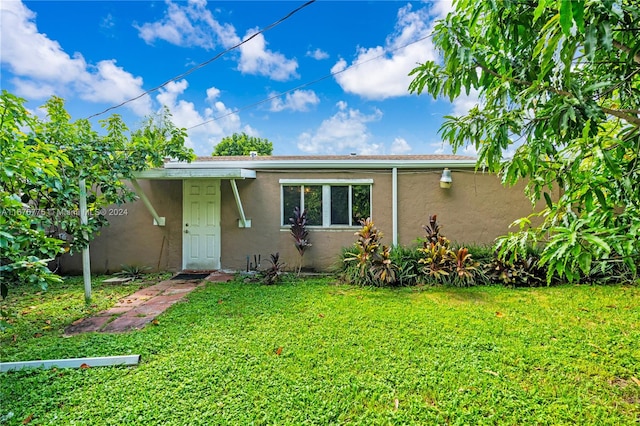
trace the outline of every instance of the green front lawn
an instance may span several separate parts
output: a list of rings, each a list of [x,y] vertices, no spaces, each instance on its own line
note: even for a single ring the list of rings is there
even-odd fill
[[[144,330],[120,335],[92,334],[61,338],[62,325],[82,317],[82,283],[35,296],[15,290],[3,304],[18,310],[14,328],[2,333],[2,361],[136,354],[142,354],[139,366],[11,372],[0,375],[0,418],[13,413],[7,424],[105,424],[235,425],[248,424],[553,424],[630,425],[640,421],[640,288],[620,286],[569,286],[545,288],[509,289],[503,287],[368,289],[335,284],[328,277],[266,286],[254,283],[211,283],[187,296],[187,301],[177,304]]]

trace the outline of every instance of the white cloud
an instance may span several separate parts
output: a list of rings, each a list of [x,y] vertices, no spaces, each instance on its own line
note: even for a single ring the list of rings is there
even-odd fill
[[[299,137],[297,146],[301,151],[311,154],[343,154],[355,152],[362,155],[381,153],[382,145],[370,143],[371,135],[367,128],[367,123],[379,120],[382,116],[382,112],[376,108],[371,115],[364,114],[358,110],[349,109],[346,103],[341,101],[337,105],[339,111],[329,118],[323,121],[315,131],[302,133]]]
[[[314,59],[319,60],[327,59],[329,58],[329,54],[319,48],[314,49],[316,50],[310,50],[306,52],[306,56],[311,57]]]
[[[220,23],[207,8],[207,0],[190,0],[185,4],[173,2],[166,0],[167,10],[164,17],[159,21],[134,26],[139,30],[139,36],[149,44],[157,40],[162,40],[178,46],[187,47],[199,47],[210,50],[219,45],[225,48],[230,48],[242,42],[234,26],[227,23]],[[281,53],[272,51],[266,48],[266,42],[263,34],[258,34],[251,40],[239,47],[238,71],[247,74],[262,75],[278,81],[284,81],[298,77],[296,71],[299,63],[294,59],[288,59]],[[252,29],[246,32],[245,39],[256,33],[258,29]]]
[[[436,59],[436,54],[430,38],[417,42],[421,39],[431,34],[435,18],[441,16],[448,8],[436,1],[431,7],[426,7],[413,11],[410,4],[399,9],[394,33],[388,36],[384,46],[358,47],[356,57],[351,64],[360,64],[342,73],[349,65],[345,59],[340,59],[331,69],[332,73],[340,73],[335,75],[335,79],[345,92],[352,93],[370,99],[385,99],[390,97],[405,96],[409,95],[408,88],[412,78],[407,74],[420,63]]]
[[[407,154],[411,152],[412,148],[404,138],[396,137],[392,143],[390,152],[394,155],[398,155]]]
[[[214,48],[218,43],[226,48],[230,47],[241,42],[232,24],[220,24],[206,7],[207,1],[190,0],[184,5],[167,1],[167,10],[164,17],[159,21],[134,26],[139,31],[139,36],[150,45],[156,40],[163,40],[178,46],[189,47],[199,47],[210,50]]]
[[[450,154],[451,152],[451,148],[449,144],[445,144],[444,142],[440,141],[438,142],[431,142],[427,145],[430,147],[429,152],[431,152],[434,154]]]
[[[103,60],[94,65],[88,64],[80,53],[76,53],[72,56],[65,52],[57,41],[49,39],[45,34],[39,33],[35,21],[36,15],[19,1],[5,1],[0,3],[2,35],[0,43],[1,61],[9,67],[15,76],[12,80],[16,94],[33,99],[41,99],[56,95],[63,97],[78,97],[96,103],[102,102],[119,103],[143,92],[143,81],[141,77],[136,77],[117,66],[115,60]],[[126,105],[140,116],[151,112],[149,97],[144,98]]]
[[[92,72],[88,73],[83,73],[80,80],[76,83],[76,87],[80,88],[80,98],[93,102],[107,102],[115,104],[127,99],[133,98],[141,94],[145,90],[142,88],[143,80],[141,77],[135,77],[131,74],[127,72],[121,67],[116,66],[115,60],[102,60],[94,67],[90,67]],[[150,97],[143,97],[128,104],[127,106],[139,115],[147,115],[150,111]]]
[[[430,5],[429,15],[434,19],[438,19],[446,17],[450,12],[454,11],[453,0],[430,0],[425,2]]]
[[[319,104],[320,100],[314,91],[310,90],[296,90],[293,92],[285,94],[284,100],[280,97],[274,98],[271,102],[270,111],[277,112],[288,109],[294,111],[308,111],[310,106],[313,106]],[[269,95],[274,97],[274,94]]]
[[[244,131],[250,134],[257,133],[249,127],[242,128],[239,115],[235,113],[221,101],[217,99],[220,93],[218,89],[214,87],[207,89],[206,94],[207,107],[200,113],[194,103],[178,99],[188,87],[188,83],[185,79],[167,84],[156,97],[158,102],[169,109],[172,115],[172,122],[178,127],[188,128],[187,146],[193,147],[197,155],[210,155],[214,147],[223,137],[228,136],[235,132]]]
[[[220,95],[221,91],[218,89],[214,87],[212,87],[206,90],[207,97],[206,100],[210,102],[215,101]]]
[[[101,20],[100,24],[100,28],[104,30],[109,31],[115,28],[115,20],[112,14],[109,13],[108,15]]]
[[[475,89],[471,89],[468,95],[461,93],[452,103],[453,108],[451,114],[455,116],[461,116],[465,115],[475,106],[481,104],[479,96],[479,91]]]
[[[238,69],[243,73],[267,76],[273,80],[284,81],[299,77],[297,71],[298,64],[295,59],[287,59],[283,54],[272,51],[266,48],[266,42],[263,34],[258,34],[252,39],[239,47],[241,55],[238,65]],[[256,29],[247,31],[245,40],[255,34]]]
[[[462,150],[462,152],[458,151],[457,153],[461,155],[476,156],[477,154],[477,149],[472,145],[466,145]]]

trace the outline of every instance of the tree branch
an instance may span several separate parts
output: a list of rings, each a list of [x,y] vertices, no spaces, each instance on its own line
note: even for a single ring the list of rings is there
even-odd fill
[[[631,52],[631,48],[615,40],[612,41],[613,46],[620,50],[626,52],[624,53],[630,54]],[[635,62],[640,65],[640,52],[636,52],[634,56],[633,57],[634,62]]]
[[[621,119],[637,127],[640,127],[640,119],[636,116],[626,113],[620,110],[613,109],[605,107],[601,107],[603,111],[607,114],[612,115]]]
[[[634,110],[618,110],[605,107],[601,107],[602,111],[607,114],[615,116],[637,127],[640,127],[640,118],[636,115],[632,114],[639,112]],[[577,97],[569,92],[564,90],[551,87],[547,87],[543,89],[559,95],[573,98]],[[503,79],[503,76],[477,61],[475,61],[476,65],[488,73],[497,78]],[[533,86],[533,83],[528,81],[518,79],[516,78],[510,77],[506,79],[517,84],[524,85],[529,87]]]

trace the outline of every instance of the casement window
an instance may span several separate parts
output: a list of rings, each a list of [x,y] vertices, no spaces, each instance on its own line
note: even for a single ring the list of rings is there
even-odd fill
[[[295,206],[307,211],[307,225],[320,227],[343,226],[359,226],[359,220],[371,216],[371,191],[372,179],[316,180],[301,180],[281,179],[281,226],[289,226]]]

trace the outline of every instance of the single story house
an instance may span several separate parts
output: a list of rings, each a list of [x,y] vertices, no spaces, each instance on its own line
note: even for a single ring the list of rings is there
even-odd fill
[[[297,265],[299,257],[290,234],[289,220],[296,205],[307,210],[310,248],[305,252],[303,267],[308,270],[327,271],[338,262],[341,249],[353,245],[360,218],[371,217],[383,236],[385,245],[411,245],[424,234],[422,226],[428,223],[430,215],[437,214],[444,235],[452,241],[463,243],[487,244],[507,232],[512,221],[532,213],[532,207],[520,186],[505,189],[497,176],[475,169],[475,158],[450,155],[257,156],[242,157],[201,157],[190,163],[167,161],[162,168],[143,171],[130,183],[141,199],[104,211],[110,223],[90,245],[91,267],[93,273],[110,273],[121,269],[123,265],[144,265],[156,270],[222,270],[242,271],[260,262],[262,268],[269,267],[269,254],[279,252],[281,259],[292,269]],[[81,271],[81,255],[63,258],[61,271],[71,273]]]

